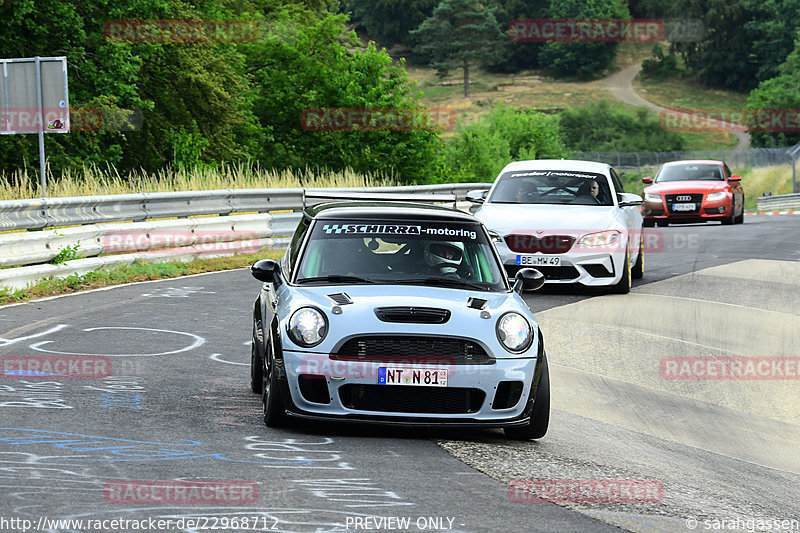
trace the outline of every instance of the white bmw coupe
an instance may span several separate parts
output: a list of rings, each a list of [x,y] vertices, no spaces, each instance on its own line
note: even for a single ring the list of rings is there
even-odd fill
[[[642,278],[644,268],[643,219],[639,209],[643,199],[635,194],[626,193],[616,171],[606,163],[572,160],[529,160],[509,163],[500,173],[490,190],[470,191],[467,200],[480,205],[475,215],[489,230],[509,277],[513,277],[521,268],[534,267],[544,274],[547,284],[581,284],[587,286],[610,286],[613,292],[629,293],[632,278]]]

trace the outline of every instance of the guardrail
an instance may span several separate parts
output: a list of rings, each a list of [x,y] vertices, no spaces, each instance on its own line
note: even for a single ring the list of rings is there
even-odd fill
[[[800,194],[784,194],[786,195],[766,196],[762,196],[757,199],[757,206],[759,211],[783,211],[787,210],[800,211]]]
[[[0,268],[0,277],[0,287],[21,288],[41,279],[81,274],[112,265],[142,261],[189,260],[198,256],[209,257],[258,252],[265,249],[278,249],[285,246],[301,215],[303,188],[286,189],[244,189],[138,194],[0,201],[0,231],[12,232],[0,234]],[[486,182],[419,186],[360,188],[312,189],[307,191],[394,193],[450,193],[462,200],[469,190],[490,187]],[[62,255],[64,249],[82,258],[51,264]]]

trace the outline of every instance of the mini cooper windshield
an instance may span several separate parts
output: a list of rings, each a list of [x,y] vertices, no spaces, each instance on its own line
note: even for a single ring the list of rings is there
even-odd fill
[[[299,284],[332,283],[361,283],[412,284],[493,291],[508,290],[502,269],[482,226],[474,224],[424,222],[418,223],[405,221],[376,223],[355,221],[319,221],[315,223],[300,262],[295,282]]]
[[[609,206],[613,204],[607,180],[604,175],[583,171],[543,170],[529,170],[508,172],[498,178],[496,187],[487,201],[493,203],[526,204],[564,204],[597,205]]]

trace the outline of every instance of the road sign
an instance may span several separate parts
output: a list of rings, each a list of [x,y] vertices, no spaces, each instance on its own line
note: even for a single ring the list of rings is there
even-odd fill
[[[0,129],[0,134],[39,134],[40,174],[42,195],[46,197],[46,177],[45,166],[44,133],[68,133],[70,128],[69,104],[66,57],[37,57],[29,58],[0,59]]]

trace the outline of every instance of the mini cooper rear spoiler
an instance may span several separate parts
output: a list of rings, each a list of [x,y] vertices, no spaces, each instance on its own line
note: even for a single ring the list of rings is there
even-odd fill
[[[453,202],[453,209],[457,209],[457,196],[454,194],[420,194],[408,193],[404,194],[390,193],[362,192],[334,192],[306,191],[304,188],[302,200],[303,209],[305,210],[308,204],[307,199],[314,199],[350,200],[359,201],[381,201],[443,203]]]

